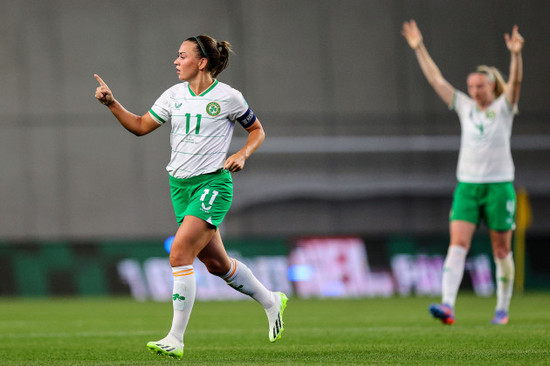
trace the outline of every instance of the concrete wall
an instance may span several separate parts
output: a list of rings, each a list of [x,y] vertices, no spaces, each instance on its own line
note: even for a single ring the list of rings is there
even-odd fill
[[[173,62],[181,40],[201,32],[232,43],[237,53],[219,79],[242,91],[269,134],[264,146],[250,159],[244,171],[235,175],[235,202],[222,229],[228,235],[283,235],[305,233],[444,232],[455,176],[459,129],[456,116],[439,100],[424,79],[411,52],[399,33],[403,20],[416,18],[431,54],[451,83],[464,91],[466,74],[480,63],[496,65],[506,74],[509,59],[502,35],[517,23],[526,40],[524,86],[513,138],[518,183],[534,195],[535,231],[549,232],[543,220],[549,213],[550,135],[547,61],[550,57],[548,12],[550,4],[544,1],[361,0],[318,0],[84,1],[48,1],[0,0],[0,78],[2,82],[0,104],[0,239],[123,237],[164,236],[176,230],[164,167],[169,159],[168,126],[140,139],[126,132],[105,108],[92,97],[97,83],[92,74],[99,73],[125,107],[142,115],[165,89],[177,82]],[[237,149],[246,134],[236,131],[233,149]]]

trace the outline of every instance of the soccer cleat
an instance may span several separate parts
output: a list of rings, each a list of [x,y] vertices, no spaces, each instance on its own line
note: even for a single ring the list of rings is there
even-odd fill
[[[180,360],[183,356],[183,343],[177,344],[178,342],[168,339],[171,336],[167,336],[167,337],[161,340],[157,341],[152,341],[147,343],[147,347],[151,352],[156,354],[175,358]]]
[[[452,307],[446,304],[430,304],[429,311],[434,318],[440,319],[443,324],[451,325],[455,323],[455,319],[454,312]]]
[[[284,330],[283,313],[285,309],[288,298],[284,293],[279,292],[277,293],[280,297],[280,302],[276,304],[269,309],[265,310],[268,318],[269,324],[269,331],[268,333],[270,342],[274,342],[281,338],[282,334]]]
[[[507,324],[509,319],[508,316],[508,312],[504,310],[496,310],[493,319],[491,320],[491,324],[504,325],[506,325]]]

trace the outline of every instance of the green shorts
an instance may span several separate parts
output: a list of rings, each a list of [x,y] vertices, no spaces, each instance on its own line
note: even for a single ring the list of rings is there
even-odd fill
[[[182,179],[169,176],[171,196],[173,207],[178,224],[182,223],[185,216],[190,215],[202,219],[217,228],[221,224],[231,205],[233,196],[233,186],[231,174],[228,170],[222,169],[212,173]]]
[[[483,220],[489,229],[497,231],[505,231],[514,229],[515,225],[516,193],[512,182],[492,183],[467,183],[459,182],[456,187],[454,194],[452,208],[450,215],[450,221],[457,220],[462,220],[478,225]]]

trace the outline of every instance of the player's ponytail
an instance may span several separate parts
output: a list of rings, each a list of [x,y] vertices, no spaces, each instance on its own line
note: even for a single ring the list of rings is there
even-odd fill
[[[219,74],[225,69],[227,68],[229,61],[229,55],[232,50],[230,43],[226,41],[221,41],[216,43],[216,47],[218,51],[220,56],[219,59],[219,64],[215,71],[215,75],[213,72],[213,77],[215,77]]]
[[[208,62],[207,69],[211,74],[215,79],[221,72],[227,68],[229,61],[229,54],[233,52],[230,43],[226,41],[222,41],[218,42],[213,38],[207,35],[201,35],[194,37],[189,37],[186,41],[196,42],[197,46],[197,53],[199,58],[206,58]]]

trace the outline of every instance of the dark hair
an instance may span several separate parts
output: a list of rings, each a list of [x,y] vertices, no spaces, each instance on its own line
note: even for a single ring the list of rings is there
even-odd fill
[[[197,44],[197,54],[199,58],[206,58],[208,62],[207,65],[207,69],[214,78],[227,68],[229,60],[229,53],[233,52],[229,42],[223,41],[218,42],[213,38],[207,35],[199,35],[195,37],[191,37],[186,40]]]

